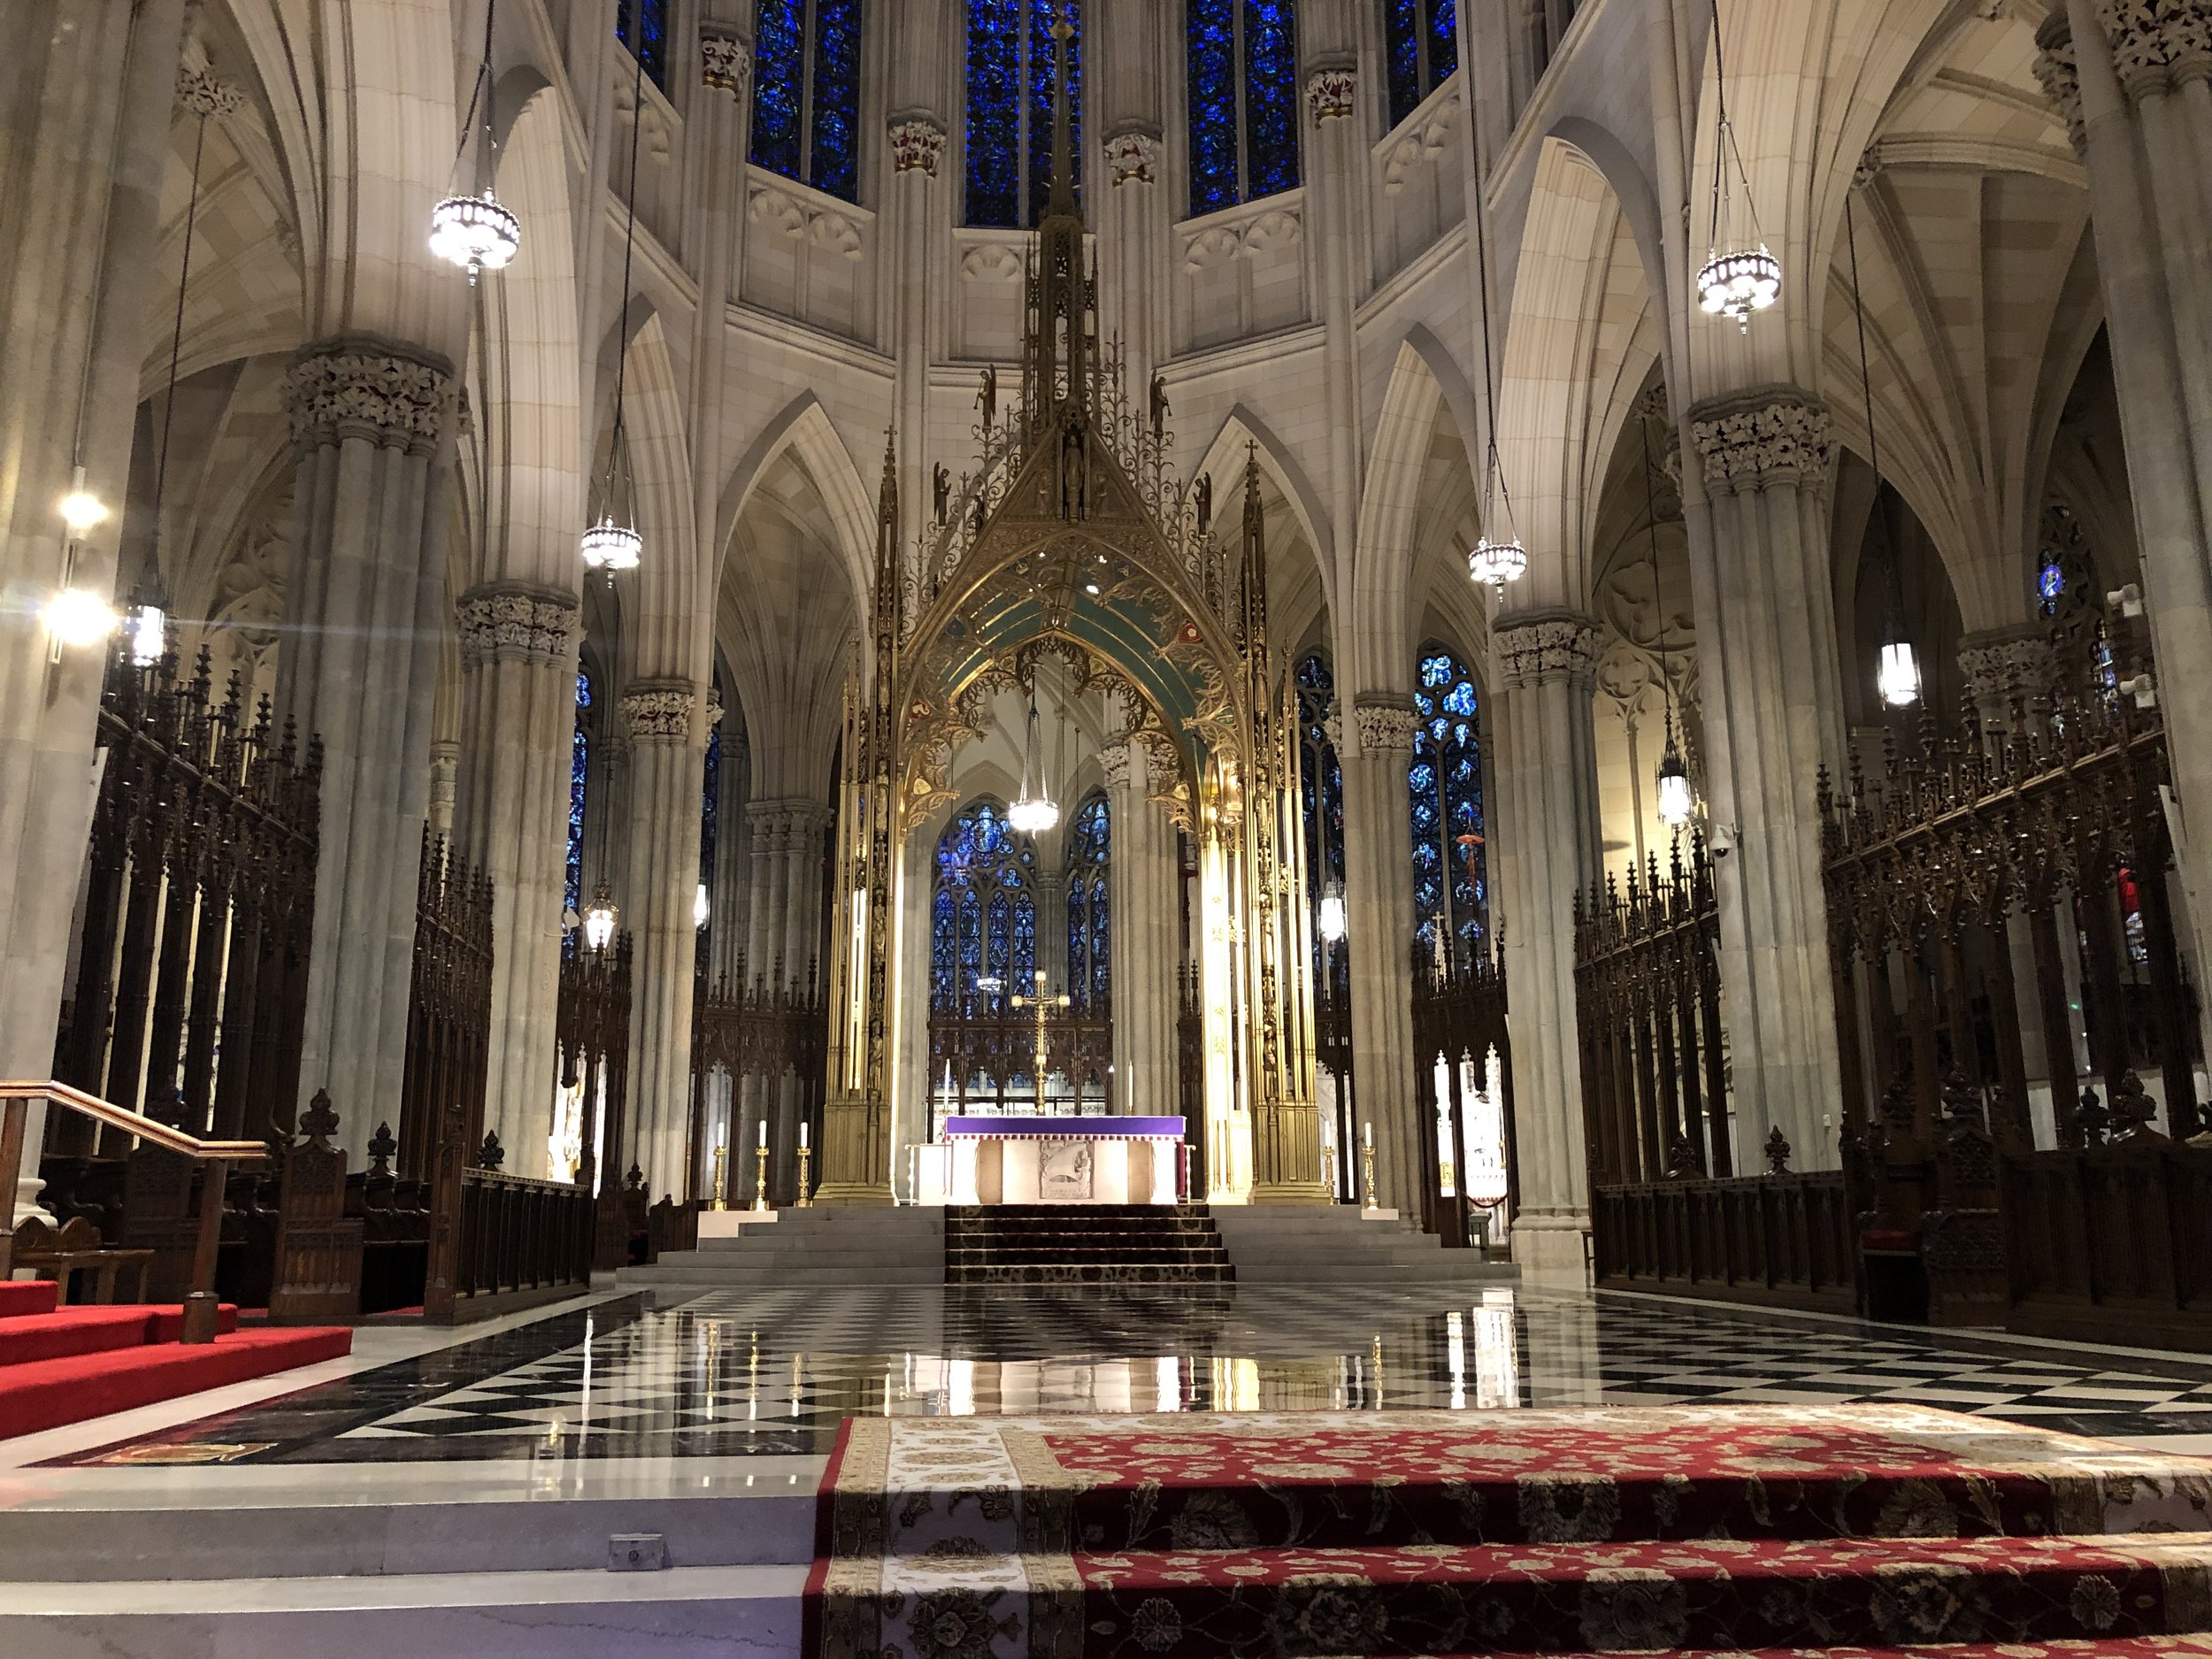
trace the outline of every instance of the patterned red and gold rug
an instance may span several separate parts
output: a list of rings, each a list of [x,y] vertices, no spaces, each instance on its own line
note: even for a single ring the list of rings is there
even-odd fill
[[[832,1659],[1114,1659],[1656,1653],[1870,1659],[1895,1655],[2212,1655],[2212,1465],[1911,1406],[970,1418],[857,1418],[845,1424],[821,1489],[808,1609],[810,1651]]]

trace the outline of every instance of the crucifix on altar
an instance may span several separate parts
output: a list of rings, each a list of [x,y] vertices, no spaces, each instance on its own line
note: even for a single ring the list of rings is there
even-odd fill
[[[1067,994],[1046,995],[1047,974],[1041,968],[1034,971],[1035,995],[1016,994],[1010,999],[1014,1009],[1034,1008],[1035,1033],[1033,1054],[1033,1074],[1036,1115],[1045,1116],[1045,1086],[1048,1065],[1048,1041],[1047,1025],[1050,1010],[1071,1006],[1071,997]]]

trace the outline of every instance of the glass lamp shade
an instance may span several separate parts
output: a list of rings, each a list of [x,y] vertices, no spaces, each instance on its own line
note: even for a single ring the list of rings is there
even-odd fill
[[[1525,549],[1517,538],[1495,542],[1485,535],[1469,555],[1470,577],[1478,583],[1502,588],[1505,585],[1520,578],[1526,571],[1527,558]]]
[[[108,509],[96,496],[79,484],[61,499],[58,511],[73,534],[82,535],[104,520],[108,515]]]
[[[711,908],[707,885],[702,880],[695,888],[693,915],[695,929],[705,930],[710,918]]]
[[[142,603],[134,608],[124,625],[129,638],[132,660],[137,667],[150,667],[158,663],[166,651],[166,618],[162,607],[150,603]]]
[[[1918,701],[1921,690],[1921,677],[1913,647],[1909,641],[1899,641],[1882,645],[1878,668],[1877,687],[1885,703],[1894,708],[1909,707]]]
[[[1715,255],[1698,274],[1697,283],[1702,310],[1709,314],[1732,318],[1747,332],[1750,317],[1771,307],[1778,302],[1782,284],[1782,269],[1778,260],[1763,245],[1755,250]]]
[[[434,255],[465,271],[472,285],[483,271],[502,269],[511,262],[519,249],[520,227],[516,216],[497,202],[488,187],[480,196],[455,196],[442,200],[433,211],[429,244]]]
[[[611,574],[635,570],[641,561],[642,537],[635,526],[617,521],[610,512],[585,533],[580,541],[581,557],[588,568]]]
[[[1694,799],[1689,780],[1674,741],[1671,735],[1657,772],[1657,810],[1661,821],[1671,828],[1679,829],[1690,820],[1694,809]]]
[[[1333,880],[1325,887],[1319,904],[1317,919],[1317,931],[1323,941],[1333,945],[1346,938],[1348,919],[1345,898],[1340,884]]]
[[[1007,821],[1017,832],[1033,836],[1049,831],[1059,820],[1059,808],[1047,796],[1032,796],[1025,793],[1008,808]]]
[[[618,910],[606,885],[603,883],[597,889],[591,902],[583,913],[583,928],[586,944],[594,950],[605,950],[612,941],[618,919]]]
[[[64,649],[95,646],[108,638],[116,630],[120,619],[112,605],[103,596],[86,588],[68,588],[56,592],[42,609],[42,619],[50,638]]]

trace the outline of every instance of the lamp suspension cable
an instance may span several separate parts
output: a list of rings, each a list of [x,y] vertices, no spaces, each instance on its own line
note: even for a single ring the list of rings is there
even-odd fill
[[[1656,774],[1657,811],[1662,822],[1677,832],[1692,818],[1694,803],[1690,783],[1678,745],[1667,634],[1667,618],[1661,588],[1656,536],[1655,490],[1647,417],[1639,414],[1639,425],[1642,448],[1644,488],[1647,498],[1647,557],[1653,586],[1660,670],[1665,713],[1665,745]]]
[[[1487,196],[1479,190],[1474,219],[1478,256],[1479,307],[1481,317],[1485,373],[1486,488],[1501,503],[1503,536],[1494,536],[1486,522],[1469,558],[1470,577],[1479,584],[1494,588],[1502,598],[1505,586],[1524,575],[1527,563],[1526,551],[1515,529],[1509,492],[1503,475],[1496,439],[1496,388],[1486,235]],[[1486,497],[1481,505],[1486,521],[1490,504]],[[1481,170],[1479,136],[1476,150],[1479,175]]]
[[[1701,305],[1708,314],[1730,316],[1747,334],[1752,315],[1772,307],[1778,300],[1783,276],[1780,262],[1769,251],[1761,235],[1755,202],[1735,138],[1726,104],[1725,69],[1719,0],[1711,0],[1710,9],[1717,91],[1717,121],[1708,262],[1696,277]],[[1734,234],[1732,196],[1727,176],[1732,165],[1750,222],[1750,238],[1740,243]]]
[[[1846,195],[1846,227],[1853,303],[1862,373],[1862,385],[1870,464],[1874,478],[1874,512],[1882,525],[1888,567],[1888,588],[1885,634],[1878,661],[1877,687],[1885,703],[1894,708],[1909,707],[1919,700],[1922,679],[1915,651],[1902,627],[1901,576],[1895,538],[1889,531],[1889,518],[1884,498],[1884,480],[1878,459],[1878,442],[1870,384],[1870,364],[1855,242],[1855,216],[1851,197]]]
[[[627,322],[630,308],[636,219],[640,146],[643,118],[643,58],[641,37],[634,56],[633,123],[618,341],[618,370],[608,463],[603,486],[601,515],[581,537],[581,557],[588,568],[603,572],[611,587],[617,573],[636,569],[641,560],[643,540],[636,523],[634,473],[627,457],[624,433],[627,355],[630,342]]]
[[[433,211],[429,244],[434,254],[466,272],[471,286],[475,286],[483,270],[500,270],[511,262],[519,248],[520,225],[515,215],[496,201],[493,180],[496,142],[495,86],[493,72],[495,0],[486,0],[483,52],[451,169],[457,173],[475,129],[474,117],[480,101],[485,114],[472,194],[456,193],[439,202]]]

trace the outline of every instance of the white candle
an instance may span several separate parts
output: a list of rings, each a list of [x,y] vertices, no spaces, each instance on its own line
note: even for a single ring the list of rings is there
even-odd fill
[[[1371,1120],[1363,1125],[1363,1144],[1366,1148],[1372,1150],[1372,1130]]]
[[[809,1124],[803,1119],[799,1125],[799,1146],[802,1150],[809,1148]]]
[[[766,1148],[768,1134],[766,1123],[764,1118],[759,1124],[758,1144],[763,1148]]]

